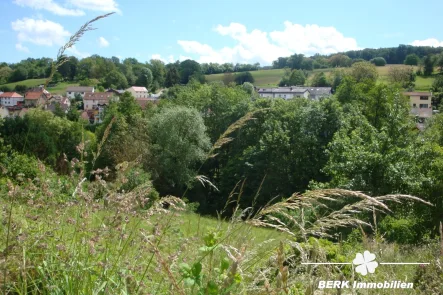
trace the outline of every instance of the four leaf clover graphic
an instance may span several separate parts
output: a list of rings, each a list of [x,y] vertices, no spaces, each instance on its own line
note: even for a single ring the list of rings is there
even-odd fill
[[[375,254],[371,253],[368,251],[364,251],[364,254],[358,253],[357,252],[356,257],[353,261],[353,264],[357,266],[355,269],[357,273],[359,273],[364,276],[369,272],[370,273],[374,273],[376,268],[377,268],[378,264],[375,260]]]

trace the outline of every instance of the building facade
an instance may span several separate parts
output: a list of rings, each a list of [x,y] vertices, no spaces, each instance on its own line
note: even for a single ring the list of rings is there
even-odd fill
[[[417,116],[420,118],[424,118],[424,119],[428,118],[432,116],[432,93],[430,92],[406,92],[402,94],[409,98],[409,101],[411,109],[411,115]]]
[[[94,87],[78,86],[70,86],[72,87],[67,87],[66,92],[66,96],[71,99],[74,99],[76,95],[80,95],[83,99],[86,93],[94,93]]]
[[[8,107],[14,106],[21,105],[24,103],[24,97],[19,94],[15,92],[5,92],[0,95],[0,105]]]
[[[145,86],[143,87],[133,86],[125,90],[126,91],[130,92],[136,99],[141,98],[147,98],[149,97],[149,93]]]
[[[307,87],[293,86],[291,87],[264,88],[259,88],[257,91],[260,97],[277,98],[289,99],[298,98],[309,98],[315,100],[317,100],[328,97],[332,94],[332,87]]]
[[[86,93],[83,98],[84,108],[85,111],[92,110],[98,110],[98,107],[101,106],[108,105],[111,100],[118,100],[118,96],[111,92],[95,92],[93,93],[89,92],[91,93]]]

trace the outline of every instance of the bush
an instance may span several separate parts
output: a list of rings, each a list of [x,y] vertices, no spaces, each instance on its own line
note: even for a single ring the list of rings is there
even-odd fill
[[[16,85],[14,89],[17,92],[22,93],[26,92],[27,88],[27,86],[25,85]]]
[[[409,244],[417,242],[423,233],[419,226],[420,222],[416,217],[412,217],[386,216],[380,224],[379,228],[380,232],[385,238],[389,242],[395,242],[401,244]]]
[[[378,57],[371,59],[370,62],[377,66],[385,66],[387,62],[386,61],[383,57]]]
[[[251,73],[249,72],[243,72],[235,75],[235,81],[237,85],[242,85],[246,82],[254,83],[255,81]]]
[[[0,87],[0,91],[5,92],[11,92],[12,90],[9,86],[3,85],[1,86]]]

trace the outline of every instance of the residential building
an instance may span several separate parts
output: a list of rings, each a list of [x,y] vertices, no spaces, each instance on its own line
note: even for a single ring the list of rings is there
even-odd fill
[[[24,102],[24,97],[19,94],[15,92],[5,92],[0,95],[0,105],[9,107],[13,106],[22,105]]]
[[[330,87],[308,87],[309,95],[310,93],[310,98],[314,100],[321,100],[319,99],[330,97],[332,94],[332,88]]]
[[[117,96],[112,92],[95,92],[93,93],[89,92],[91,93],[86,93],[83,98],[84,108],[85,111],[89,110],[98,109],[99,106],[107,105],[113,99],[114,99],[118,100],[118,96]]]
[[[317,100],[328,97],[332,95],[332,87],[311,87],[295,86],[290,87],[266,88],[259,88],[257,91],[260,97],[283,98],[283,99],[302,98],[300,97],[309,98],[315,100]]]
[[[58,95],[56,96],[52,96],[50,100],[48,102],[47,110],[54,112],[56,108],[56,105],[59,104],[60,108],[66,113],[68,109],[71,105],[70,99],[69,98]]]
[[[410,104],[411,108],[411,115],[417,116],[420,119],[424,119],[428,118],[432,116],[432,93],[430,92],[404,92],[403,95],[407,96],[409,99]]]
[[[94,87],[78,86],[71,86],[66,88],[66,96],[71,99],[75,98],[75,97],[78,93],[83,99],[86,93],[94,93]]]
[[[51,97],[51,95],[47,90],[42,87],[37,87],[26,92],[24,98],[24,104],[27,106],[33,106],[42,105],[46,103]]]
[[[149,93],[146,87],[133,86],[125,90],[126,91],[130,92],[136,99],[139,98],[147,98],[149,97]]]
[[[280,87],[276,88],[259,88],[258,91],[260,97],[277,98],[282,98],[288,100],[288,99],[297,98],[303,98],[301,97],[308,98],[309,96],[309,92],[307,88],[297,87]]]

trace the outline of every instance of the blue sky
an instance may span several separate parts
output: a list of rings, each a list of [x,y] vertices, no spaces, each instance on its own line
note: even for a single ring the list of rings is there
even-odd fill
[[[55,57],[59,48],[82,24],[98,15],[110,12],[118,12],[109,18],[98,21],[95,25],[97,30],[88,32],[68,54],[82,57],[97,54],[108,57],[115,56],[122,58],[134,57],[143,62],[158,58],[167,62],[189,58],[202,62],[259,62],[263,65],[268,65],[278,57],[298,53],[310,55],[318,52],[324,54],[362,48],[394,47],[400,44],[443,46],[443,32],[439,15],[443,8],[443,1],[431,0],[426,2],[377,0],[369,1],[325,0],[321,1],[279,0],[267,1],[235,0],[213,1],[191,0],[0,0],[0,9],[3,13],[0,25],[0,61],[15,62],[31,57]]]

